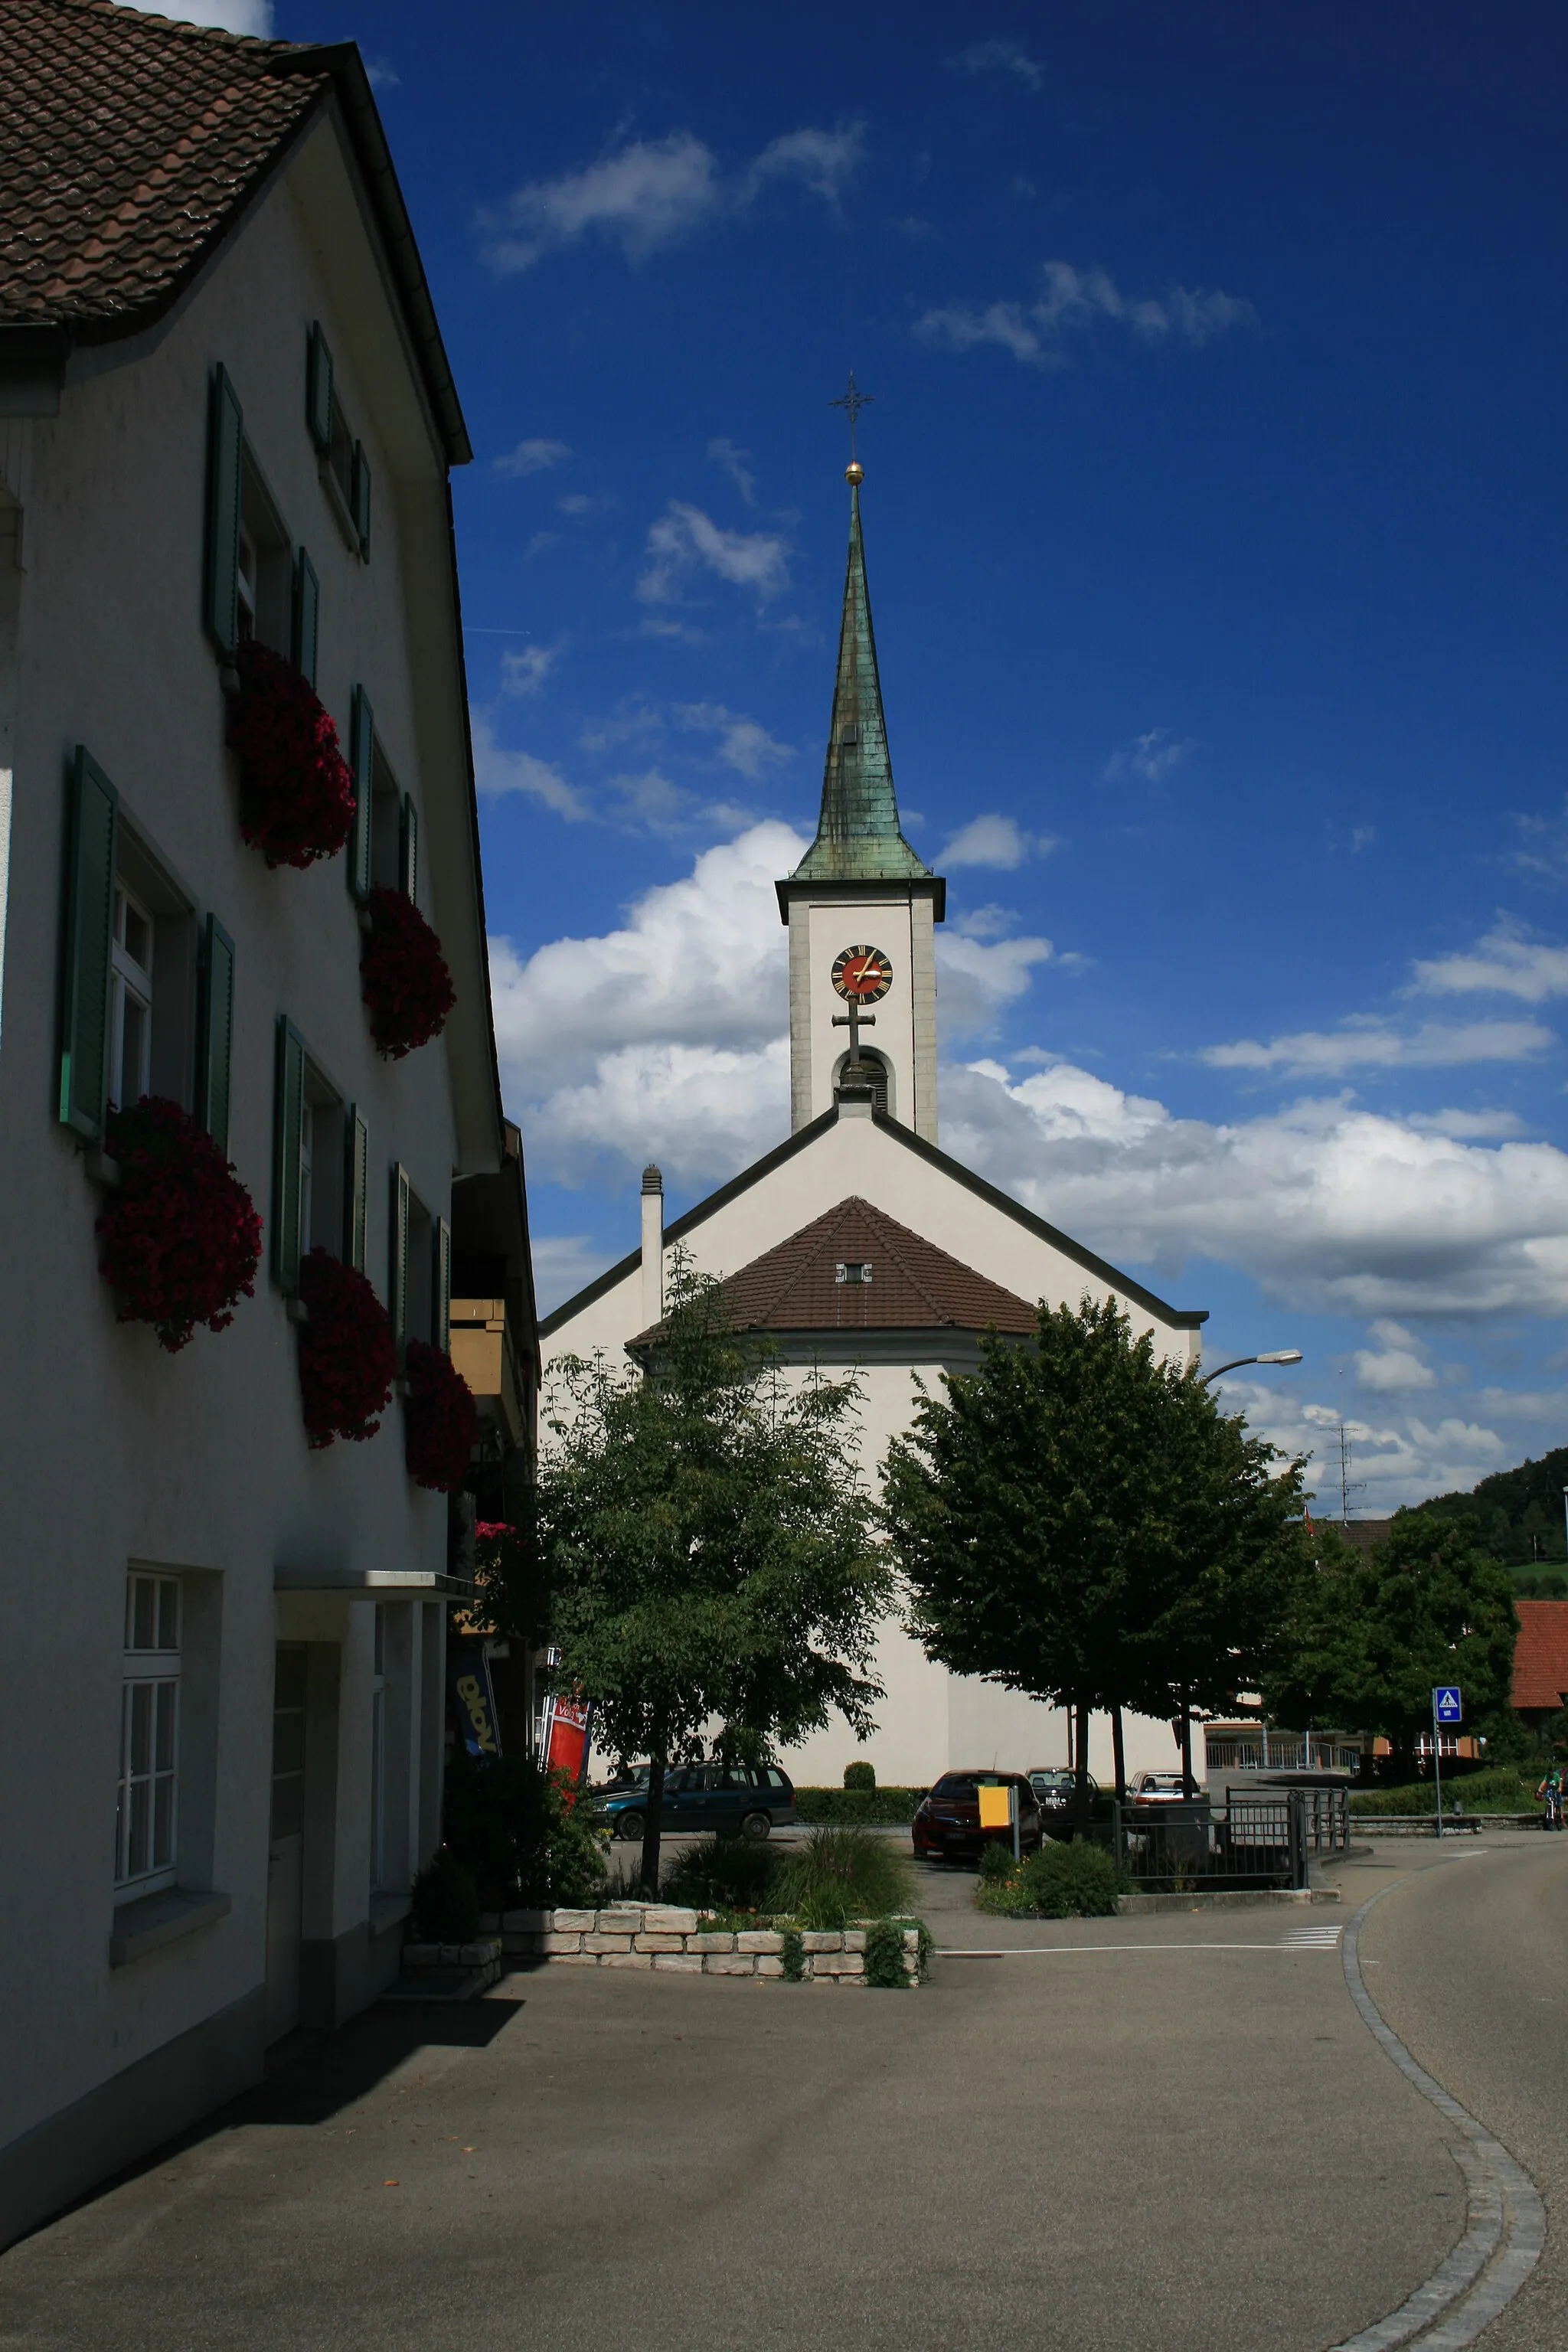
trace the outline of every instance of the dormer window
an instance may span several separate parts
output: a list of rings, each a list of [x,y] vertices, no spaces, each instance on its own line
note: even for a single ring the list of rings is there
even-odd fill
[[[837,1265],[836,1278],[837,1284],[860,1286],[871,1284],[874,1269],[871,1262],[843,1262]]]

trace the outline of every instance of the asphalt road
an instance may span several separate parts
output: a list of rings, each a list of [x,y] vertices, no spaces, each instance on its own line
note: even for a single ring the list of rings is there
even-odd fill
[[[1464,2227],[1463,2189],[1435,2112],[1374,2048],[1348,1999],[1337,1948],[1296,1949],[1289,1937],[1334,1922],[1332,1910],[1184,1913],[1135,1921],[994,1924],[967,1912],[965,1879],[944,1872],[921,1885],[939,1940],[1009,1945],[1009,1958],[941,1960],[928,1987],[907,1995],[556,1969],[513,1978],[487,2000],[454,2011],[377,2011],[329,2039],[208,2130],[0,2258],[0,2345],[30,2352],[489,2352],[527,2345],[574,2352],[797,2352],[800,2344],[879,2352],[1317,2352],[1395,2306],[1434,2268]]]

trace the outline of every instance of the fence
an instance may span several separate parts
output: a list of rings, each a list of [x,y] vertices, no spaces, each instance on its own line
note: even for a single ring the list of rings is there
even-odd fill
[[[1306,1888],[1310,1860],[1347,1851],[1350,1815],[1344,1789],[1287,1790],[1271,1795],[1232,1795],[1223,1810],[1214,1811],[1206,1797],[1155,1808],[1119,1804],[1113,1811],[1113,1848],[1118,1866],[1139,1890],[1147,1892],[1237,1891],[1279,1887]]]

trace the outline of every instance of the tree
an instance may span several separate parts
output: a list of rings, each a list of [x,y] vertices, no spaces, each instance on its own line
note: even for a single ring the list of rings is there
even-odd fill
[[[1471,1726],[1508,1707],[1517,1623],[1510,1576],[1479,1548],[1480,1526],[1473,1515],[1456,1518],[1423,1511],[1396,1515],[1386,1539],[1360,1555],[1329,1528],[1317,1531],[1321,1568],[1301,1589],[1288,1645],[1261,1686],[1269,1711],[1287,1727],[1333,1721],[1382,1735],[1391,1742],[1395,1779],[1414,1776],[1418,1737],[1431,1727],[1431,1690],[1443,1684],[1459,1684]]]
[[[1040,1307],[1036,1340],[1022,1347],[988,1335],[977,1374],[947,1376],[945,1398],[925,1397],[909,1437],[894,1442],[885,1471],[884,1519],[910,1593],[912,1628],[933,1659],[1076,1711],[1077,1808],[1088,1811],[1087,1722],[1090,1710],[1131,1706],[1156,1712],[1231,1704],[1256,1682],[1302,1569],[1300,1461],[1275,1471],[1276,1451],[1223,1415],[1197,1371],[1158,1360],[1149,1335],[1135,1340],[1118,1302],[1085,1299],[1078,1309]]]
[[[833,1709],[863,1735],[881,1689],[869,1672],[877,1623],[891,1600],[892,1572],[871,1536],[869,1503],[856,1463],[858,1390],[853,1381],[786,1382],[775,1363],[729,1328],[721,1286],[678,1266],[668,1320],[644,1370],[620,1377],[601,1359],[562,1362],[542,1454],[531,1538],[552,1601],[552,1638],[561,1653],[557,1679],[594,1704],[595,1741],[625,1760],[647,1755],[651,1765],[641,1875],[650,1892],[657,1887],[664,1779],[671,1757],[700,1755],[704,1733],[715,1726],[720,1754],[753,1754],[825,1726]]]

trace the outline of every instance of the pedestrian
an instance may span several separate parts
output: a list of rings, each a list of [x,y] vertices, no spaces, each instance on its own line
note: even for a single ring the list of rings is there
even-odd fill
[[[1544,1801],[1543,1828],[1548,1831],[1561,1831],[1563,1827],[1563,1769],[1560,1762],[1552,1760],[1536,1790],[1537,1801]]]

